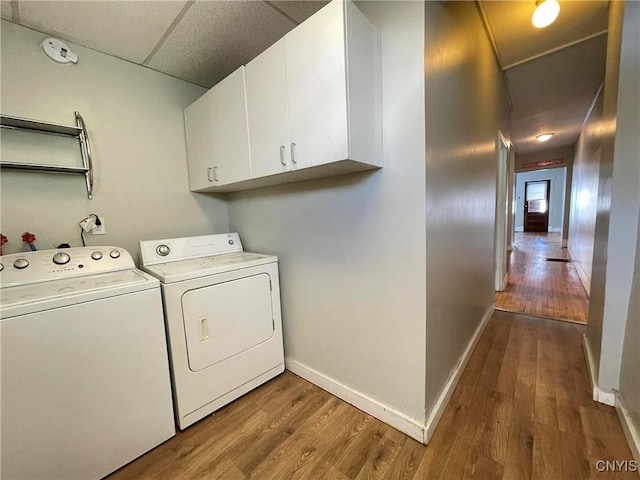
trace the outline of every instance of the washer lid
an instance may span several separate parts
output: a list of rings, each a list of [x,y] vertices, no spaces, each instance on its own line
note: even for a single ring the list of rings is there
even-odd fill
[[[4,319],[14,310],[19,307],[31,307],[35,310],[43,310],[42,305],[55,307],[97,298],[101,298],[128,293],[158,286],[157,280],[137,270],[132,269],[93,275],[10,287],[0,289],[0,311]],[[20,314],[26,313],[20,308]],[[87,294],[92,298],[84,298]]]
[[[223,273],[234,270],[252,267],[268,263],[277,262],[277,257],[272,255],[268,255],[245,252],[240,252],[215,256],[197,258],[152,265],[146,265],[142,267],[145,271],[158,278],[164,283],[171,283],[211,275]]]

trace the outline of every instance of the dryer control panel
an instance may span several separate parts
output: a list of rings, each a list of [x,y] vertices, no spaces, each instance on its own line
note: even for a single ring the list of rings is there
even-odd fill
[[[33,251],[6,255],[0,257],[0,288],[42,282],[135,268],[134,262],[130,254],[122,248],[113,246],[104,246],[100,247],[81,247],[62,249]]]
[[[179,238],[145,241],[140,241],[141,260],[143,265],[151,265],[195,258],[225,254],[238,252],[242,252],[243,248],[238,233],[222,234]]]

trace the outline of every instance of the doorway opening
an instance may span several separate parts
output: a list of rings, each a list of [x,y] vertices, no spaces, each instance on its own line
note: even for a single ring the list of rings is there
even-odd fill
[[[508,281],[504,290],[496,292],[496,309],[587,324],[588,308],[588,297],[576,270],[570,259],[566,246],[567,227],[568,223],[567,192],[569,188],[567,167],[516,172],[513,182],[514,188],[511,210],[513,217],[512,247],[508,254]]]
[[[550,186],[551,179],[532,181],[525,181],[525,191],[523,221],[523,232],[548,232],[549,222]]]

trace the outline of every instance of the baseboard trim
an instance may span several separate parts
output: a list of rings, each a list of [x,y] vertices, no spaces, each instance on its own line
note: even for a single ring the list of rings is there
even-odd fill
[[[524,232],[524,227],[522,226],[516,226],[514,230],[516,231],[514,232]]]
[[[424,426],[419,422],[393,409],[377,400],[370,397],[297,361],[289,359],[285,359],[285,365],[288,370],[297,375],[370,415],[391,426],[421,443],[424,443]]]
[[[572,260],[572,265],[574,266],[580,280],[588,296],[590,297],[590,283],[591,279],[590,278],[583,269],[580,262],[577,262],[573,259],[577,258],[573,254],[570,247],[567,246],[568,250],[569,256]]]
[[[583,346],[585,353],[586,362],[593,394],[592,397],[593,400],[610,406],[615,406],[616,402],[616,397],[614,392],[601,389],[598,385],[595,373],[595,360],[586,334],[583,334]]]
[[[626,438],[633,456],[636,461],[640,465],[640,432],[636,426],[634,425],[630,414],[623,399],[617,391],[615,406],[617,412]]]
[[[428,444],[452,396],[465,368],[469,361],[478,342],[495,310],[495,306],[493,304],[487,311],[484,316],[473,335],[458,363],[450,375],[434,407],[431,411],[426,422],[424,444]]]

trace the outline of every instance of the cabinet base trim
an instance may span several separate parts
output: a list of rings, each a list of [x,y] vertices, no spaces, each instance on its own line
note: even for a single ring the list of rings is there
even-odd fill
[[[264,177],[256,178],[220,186],[213,186],[200,189],[192,189],[192,191],[200,193],[224,193],[240,191],[260,188],[282,184],[299,182],[314,179],[328,177],[369,170],[380,169],[382,166],[358,162],[351,160],[343,160],[322,165],[286,172],[276,174]]]

